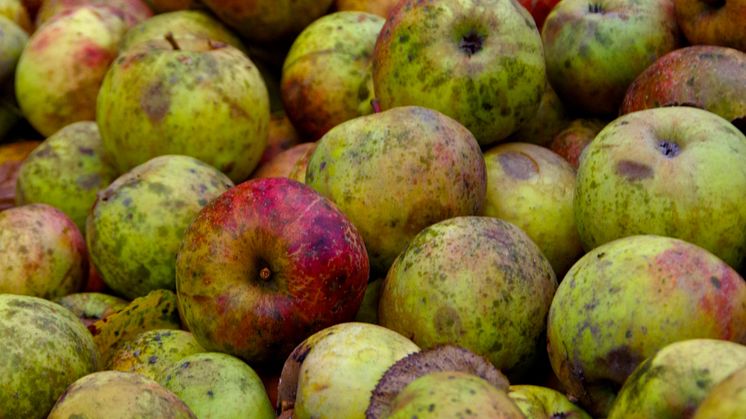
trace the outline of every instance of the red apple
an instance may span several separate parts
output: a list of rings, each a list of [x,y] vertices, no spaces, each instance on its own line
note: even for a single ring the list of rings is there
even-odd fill
[[[560,0],[518,0],[519,3],[527,9],[534,19],[537,27],[540,31],[543,26],[545,19],[552,9]]]
[[[204,348],[238,356],[249,362],[281,361],[305,338],[326,327],[353,319],[362,301],[369,275],[369,263],[363,240],[354,225],[328,200],[309,187],[287,178],[265,178],[247,181],[227,191],[203,209],[186,232],[177,260],[177,291],[182,319]]]

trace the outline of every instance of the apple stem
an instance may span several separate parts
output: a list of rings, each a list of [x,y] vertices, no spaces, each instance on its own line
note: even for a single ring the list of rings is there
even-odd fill
[[[270,278],[271,274],[270,268],[264,267],[260,270],[259,275],[262,280],[267,280]]]
[[[382,111],[381,108],[379,101],[376,99],[371,99],[371,105],[374,112],[375,113],[379,113]]]
[[[174,50],[180,50],[180,47],[177,42],[172,32],[168,32],[165,36],[165,38],[171,45]]]

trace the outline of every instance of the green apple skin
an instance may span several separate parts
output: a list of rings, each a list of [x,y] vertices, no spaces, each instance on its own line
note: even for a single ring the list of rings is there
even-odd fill
[[[579,234],[585,248],[590,249],[617,238],[638,234],[652,234],[676,237],[703,247],[738,270],[746,264],[746,194],[735,192],[746,190],[746,136],[725,119],[701,109],[685,107],[667,107],[650,109],[623,115],[607,125],[588,146],[578,169],[574,207]]]
[[[616,114],[628,85],[643,71],[659,57],[677,48],[679,36],[674,9],[673,0],[634,1],[630,0],[596,0],[590,3],[586,0],[569,0],[555,6],[546,19],[542,31],[548,78],[560,97],[569,107],[591,115],[609,115]]]
[[[527,143],[508,143],[495,146],[484,153],[487,172],[487,190],[483,215],[499,218],[514,224],[523,230],[538,246],[550,262],[557,277],[561,278],[578,258],[584,253],[576,227],[573,210],[573,204],[575,181],[575,172],[568,162],[547,148]]]
[[[549,262],[530,238],[516,226],[505,221],[490,217],[471,216],[451,218],[424,228],[395,260],[384,281],[379,303],[379,324],[410,338],[423,349],[446,343],[456,344],[485,357],[512,380],[525,374],[535,361],[544,343],[545,320],[557,285],[557,280]]]
[[[746,32],[743,25],[746,20],[746,3],[742,0],[730,0],[726,2],[714,2],[691,0],[674,0],[677,20],[684,34],[691,44],[715,45],[735,48],[746,52]]]
[[[48,137],[63,127],[77,121],[90,121],[95,119],[96,101],[100,86],[110,65],[117,55],[118,45],[126,29],[126,23],[106,9],[90,6],[82,6],[57,17],[36,31],[31,37],[20,57],[16,70],[15,87],[16,95],[21,111],[32,126],[44,136]]]
[[[391,10],[395,7],[399,0],[335,0],[335,9],[341,11],[358,11],[370,13],[378,15],[384,18],[386,18]]]
[[[49,137],[30,154],[20,166],[16,190],[16,204],[21,205],[35,203],[45,203],[64,211],[75,223],[81,232],[85,233],[86,216],[95,201],[97,192],[106,187],[119,175],[111,165],[103,159],[103,146],[96,122],[82,121],[66,126]]]
[[[0,418],[45,418],[55,402],[67,386],[79,378],[97,370],[99,366],[99,358],[91,334],[72,312],[59,305],[47,300],[35,297],[6,294],[0,294],[0,343],[3,349],[3,355],[0,359],[0,408]]]
[[[0,212],[0,272],[4,272],[0,278],[0,293],[30,295],[50,299],[80,291],[85,283],[88,267],[85,242],[83,236],[71,219],[58,209],[45,204],[31,204],[13,208]]]
[[[662,348],[643,362],[629,377],[620,390],[607,419],[643,419],[648,418],[673,419],[690,417],[714,386],[736,371],[746,367],[746,346],[729,341],[710,339],[691,339],[672,343]]]
[[[79,293],[73,293],[53,300],[74,313],[83,323],[87,327],[111,314],[123,309],[128,305],[128,301],[112,295],[95,292],[83,292]]]
[[[267,143],[270,113],[266,87],[256,67],[246,55],[234,47],[215,41],[192,37],[175,37],[170,40],[157,39],[125,51],[115,60],[103,83],[98,99],[96,116],[106,152],[121,173],[156,156],[167,154],[183,154],[197,158],[219,169],[235,182],[244,181],[257,165]]]
[[[334,202],[350,219],[362,234],[369,254],[372,268],[379,273],[385,273],[393,261],[411,239],[424,227],[454,216],[479,214],[483,207],[486,184],[485,162],[474,136],[458,122],[436,111],[419,107],[401,107],[347,121],[335,127],[319,140],[306,169],[305,183]]]
[[[556,135],[549,146],[549,148],[569,162],[575,171],[577,171],[582,154],[587,146],[605,126],[609,121],[593,118],[580,118],[574,120],[564,129]]]
[[[60,397],[50,413],[47,419],[67,419],[73,417],[87,419],[99,418],[104,414],[106,418],[115,419],[137,418],[190,419],[196,419],[195,414],[176,395],[153,380],[136,373],[116,371],[99,371],[83,377],[71,384]]]
[[[125,342],[114,351],[108,361],[107,369],[128,372],[135,372],[154,380],[158,380],[162,371],[169,368],[184,357],[197,353],[205,352],[204,348],[199,344],[190,332],[182,330],[160,329],[146,331]]]
[[[556,418],[571,419],[591,419],[591,417],[582,409],[574,404],[563,394],[550,388],[532,385],[513,385],[509,387],[508,395],[519,408],[527,418],[536,419],[552,419]]]
[[[194,158],[176,155],[165,155],[153,159],[124,174],[99,193],[96,201],[88,216],[86,238],[90,255],[106,284],[118,294],[131,299],[157,289],[175,289],[175,268],[176,256],[185,231],[199,211],[212,200],[233,186],[232,182],[218,170]]]
[[[407,0],[399,3],[391,13],[378,38],[373,56],[373,78],[376,97],[383,110],[398,106],[417,105],[437,110],[457,120],[472,132],[481,146],[502,140],[522,126],[536,114],[546,87],[545,63],[541,38],[532,17],[519,3],[508,0],[487,0],[483,1],[463,0]]]
[[[29,39],[29,35],[19,26],[14,22],[4,16],[0,15],[0,83],[5,81],[13,77],[16,67],[22,52]]]
[[[702,400],[693,416],[693,419],[737,419],[746,417],[746,366],[739,369],[712,387],[706,397]]]
[[[727,264],[702,248],[671,237],[644,235],[627,237],[608,243],[588,252],[572,267],[558,287],[549,312],[547,331],[547,347],[552,368],[569,395],[577,400],[595,417],[605,417],[615,394],[635,368],[645,359],[667,344],[680,340],[699,338],[722,339],[746,344],[746,282]]]
[[[213,352],[206,352],[187,356],[175,363],[160,374],[158,381],[184,401],[198,418],[227,419],[245,417],[260,419],[273,419],[276,415],[260,378],[252,368],[241,360],[228,354]]]
[[[34,29],[28,11],[21,0],[0,0],[0,14],[12,21],[28,34],[32,33]]]
[[[378,278],[368,283],[360,308],[356,314],[355,321],[365,323],[378,324],[378,307],[384,278]]]
[[[499,389],[480,377],[466,373],[451,371],[439,371],[426,374],[410,382],[393,400],[391,412],[388,418],[393,419],[406,419],[413,418],[426,419],[468,417],[472,418],[513,419],[521,419],[525,418],[518,406],[508,396],[505,391]]]
[[[554,90],[548,82],[537,111],[535,115],[531,118],[506,140],[508,142],[526,142],[543,146],[548,146],[556,135],[570,124],[571,121],[569,113]]]
[[[121,43],[120,49],[124,51],[136,45],[148,42],[156,38],[164,39],[169,32],[175,37],[192,36],[210,39],[230,45],[244,52],[246,51],[244,44],[233,32],[228,29],[218,20],[206,12],[197,10],[181,10],[156,15],[129,29]]]
[[[379,33],[385,21],[381,16],[360,12],[336,12],[320,18],[307,27],[295,40],[285,60],[282,72],[281,91],[285,111],[295,127],[309,139],[316,140],[338,124],[356,117],[373,113],[371,101],[373,97],[372,67],[372,53]]]
[[[318,418],[363,418],[374,388],[387,369],[397,361],[412,353],[419,351],[419,347],[409,339],[389,329],[376,325],[365,323],[350,322],[336,325],[318,332],[306,341],[314,343],[305,353],[298,376],[297,393],[294,408],[294,417],[299,419]]]
[[[153,16],[153,12],[143,0],[43,0],[41,6],[36,14],[35,23],[37,28],[60,15],[68,13],[82,6],[90,5],[100,8],[105,9],[121,18],[130,27]]]

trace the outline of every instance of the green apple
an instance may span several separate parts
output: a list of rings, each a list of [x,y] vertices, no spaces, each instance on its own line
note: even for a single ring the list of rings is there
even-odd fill
[[[130,27],[153,16],[153,12],[143,0],[43,0],[35,18],[35,23],[37,28],[41,27],[47,22],[57,17],[71,12],[80,7],[89,5],[104,9],[120,17]]]
[[[204,348],[199,344],[191,333],[183,330],[161,329],[152,329],[144,332],[129,340],[125,341],[114,350],[109,358],[106,369],[120,371],[137,373],[154,380],[158,380],[162,372],[185,357],[197,353],[205,352]]]
[[[605,417],[615,394],[633,371],[642,361],[666,345],[679,340],[699,338],[722,339],[746,344],[746,281],[724,262],[702,248],[678,239],[659,236],[645,235],[626,237],[600,246],[588,252],[572,267],[558,287],[549,312],[547,331],[547,347],[552,368],[570,396],[576,399],[594,416]]]
[[[257,419],[272,419],[276,417],[267,394],[260,378],[251,367],[239,359],[230,355],[216,352],[206,352],[186,356],[161,373],[158,380],[161,384],[182,399],[198,418],[228,419],[243,417],[249,417]]]
[[[325,16],[313,22],[296,38],[285,60],[282,72],[281,92],[285,111],[295,127],[308,138],[316,140],[341,122],[372,113],[373,85],[371,70],[373,50],[379,33],[385,21],[379,16],[361,12],[337,12]]]
[[[67,386],[79,378],[97,370],[99,366],[98,353],[90,333],[74,314],[65,308],[50,301],[35,297],[5,294],[0,294],[0,346],[4,349],[0,361],[0,418],[45,418],[55,402]]]
[[[738,419],[746,416],[746,366],[739,369],[712,387],[707,395],[699,405],[693,416],[693,419],[722,419],[727,418]]]
[[[105,78],[98,99],[96,117],[106,152],[121,173],[156,156],[167,154],[183,154],[197,158],[219,169],[236,182],[246,180],[257,164],[267,144],[269,113],[267,90],[257,68],[243,52],[222,42],[199,38],[166,36],[128,49],[115,60]]]
[[[390,14],[378,38],[373,56],[373,78],[376,97],[383,110],[398,106],[417,105],[437,110],[457,120],[472,132],[482,146],[504,139],[534,117],[539,107],[546,86],[545,63],[541,38],[532,17],[517,1],[507,0],[403,0]]]
[[[483,356],[510,378],[522,377],[533,364],[544,345],[545,320],[557,285],[557,280],[549,262],[528,235],[514,225],[496,218],[471,216],[450,218],[422,229],[396,259],[385,278],[379,302],[379,324],[410,338],[423,349],[446,343],[456,344]]]
[[[124,174],[99,193],[87,219],[86,239],[91,259],[101,274],[103,281],[114,291],[129,298],[135,298],[157,289],[175,289],[175,269],[176,257],[185,231],[199,211],[211,201],[234,185],[230,180],[216,169],[194,158],[176,155],[165,155],[153,159]]]
[[[527,418],[536,419],[592,419],[585,411],[574,404],[563,394],[550,388],[532,385],[513,385],[509,387],[508,395],[515,403]]]
[[[746,190],[746,136],[720,116],[697,108],[681,107],[665,107],[645,110],[624,115],[607,125],[586,148],[578,170],[574,207],[579,234],[585,248],[590,249],[615,239],[636,234],[652,234],[676,237],[703,247],[737,269],[746,267],[746,194],[737,192]]]
[[[92,292],[84,292],[80,293],[72,293],[54,300],[56,302],[74,313],[83,323],[87,327],[100,320],[124,308],[128,305],[128,301],[115,296],[102,293]]]
[[[714,386],[736,371],[746,367],[746,345],[723,340],[707,339],[690,339],[672,343],[662,348],[643,362],[626,381],[620,391],[609,414],[607,419],[685,418],[690,417]]]
[[[0,83],[13,78],[16,67],[22,52],[29,39],[29,35],[19,26],[14,22],[8,18],[0,14]]]
[[[360,308],[356,314],[355,321],[367,323],[378,324],[378,307],[384,278],[378,278],[368,283]]]
[[[436,111],[420,107],[400,107],[383,112],[356,118],[338,125],[320,139],[307,167],[304,182],[331,200],[344,212],[363,235],[373,269],[384,274],[392,262],[414,236],[424,227],[454,216],[479,214],[482,210],[485,192],[485,163],[475,138],[466,128],[453,119]]]
[[[358,11],[376,14],[384,18],[386,18],[390,12],[395,7],[399,0],[335,0],[335,9],[341,11]]]
[[[570,124],[569,110],[565,108],[558,95],[548,82],[547,84],[536,114],[515,132],[511,135],[507,141],[512,142],[526,142],[544,146],[548,146],[556,135]]]
[[[9,19],[15,23],[28,34],[32,33],[34,29],[28,11],[21,0],[0,0],[0,15]]]
[[[21,205],[32,203],[46,203],[64,211],[75,223],[84,234],[86,218],[96,199],[97,192],[110,184],[118,175],[110,164],[103,160],[103,152],[101,139],[96,122],[80,121],[64,127],[49,137],[30,154],[20,166],[16,190],[16,204]]]
[[[547,148],[527,143],[507,143],[493,147],[484,153],[487,172],[487,191],[483,215],[499,218],[514,224],[523,230],[538,246],[550,262],[557,277],[561,278],[578,258],[584,253],[578,234],[573,212],[573,204],[575,180],[575,172],[568,162]]]

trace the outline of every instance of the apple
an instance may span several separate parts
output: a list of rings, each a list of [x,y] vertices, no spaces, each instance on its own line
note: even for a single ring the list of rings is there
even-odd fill
[[[3,83],[10,79],[12,79],[20,57],[24,48],[29,40],[29,36],[19,25],[2,15],[0,15],[0,83]]]
[[[541,30],[543,26],[547,16],[559,1],[560,0],[517,0],[521,5],[527,9],[534,19],[537,27]]]
[[[41,6],[36,14],[35,23],[36,27],[39,28],[48,21],[60,15],[65,14],[82,6],[93,6],[106,9],[110,12],[118,16],[126,22],[128,27],[130,27],[151,17],[154,14],[143,0],[43,0]]]
[[[596,136],[605,126],[608,122],[600,119],[592,118],[580,118],[574,120],[564,129],[556,134],[549,146],[550,149],[568,161],[575,171],[578,169],[583,151],[593,140]]]
[[[675,238],[648,235],[626,237],[604,244],[588,252],[573,266],[559,285],[549,311],[547,335],[547,347],[552,367],[570,397],[576,399],[595,417],[606,417],[615,394],[641,362],[667,344],[684,339],[704,338],[729,340],[741,344],[746,343],[746,281],[724,262],[702,248]],[[690,364],[678,358],[682,365]]]
[[[391,266],[382,286],[378,311],[379,323],[411,339],[423,349],[446,343],[458,345],[486,358],[511,379],[520,378],[529,370],[542,349],[547,314],[557,285],[557,280],[549,262],[534,242],[519,228],[505,221],[490,217],[469,216],[451,218],[424,228],[412,240]]]
[[[198,9],[203,8],[199,0],[143,0],[154,12],[159,14],[176,11],[192,9]]]
[[[721,116],[746,132],[746,57],[746,53],[735,49],[716,46],[703,45],[683,48],[671,52],[661,57],[637,77],[628,88],[619,113],[623,114],[655,107],[678,106],[689,106],[701,108]]]
[[[395,7],[399,0],[335,0],[335,9],[338,11],[357,11],[375,14],[384,18],[387,18],[391,10]]]
[[[511,0],[434,0],[425,2],[418,0],[402,0],[391,13],[379,36],[373,55],[373,79],[376,97],[383,110],[398,106],[417,105],[437,110],[457,120],[473,133],[480,145],[486,145],[502,140],[522,126],[536,114],[546,85],[545,66],[541,37],[531,16],[520,4]]]
[[[177,155],[164,155],[153,159],[120,176],[105,189],[101,190],[90,211],[87,220],[86,239],[92,261],[100,272],[105,283],[117,293],[131,299],[157,289],[175,289],[175,260],[185,231],[199,211],[211,201],[233,186],[232,182],[218,170],[194,158]]]
[[[680,418],[691,417],[695,410],[706,397],[709,391],[717,384],[739,369],[746,367],[746,345],[717,339],[689,339],[672,343],[662,348],[643,362],[626,381],[620,391],[609,414],[607,419],[640,418]],[[723,418],[735,418],[735,416],[719,416]]]
[[[105,369],[128,372],[134,372],[157,381],[164,370],[169,368],[187,356],[205,351],[190,332],[182,330],[162,329],[152,329],[139,334],[132,339],[125,341],[112,352]]]
[[[41,298],[0,293],[0,344],[3,349],[3,355],[0,359],[0,408],[0,416],[7,418],[46,418],[55,401],[64,391],[67,386],[79,378],[97,370],[99,366],[98,354],[90,333],[74,314],[62,306]]]
[[[379,33],[385,21],[379,16],[367,13],[350,11],[333,13],[320,18],[309,25],[295,40],[285,60],[282,71],[281,92],[285,111],[293,125],[304,137],[316,140],[340,123],[356,117],[372,113],[373,86],[371,70],[373,50]]]
[[[8,209],[0,213],[0,272],[4,272],[0,280],[0,293],[21,294],[51,299],[80,291],[84,284],[88,268],[85,242],[83,236],[72,220],[61,211],[46,204],[31,204]]]
[[[265,43],[279,39],[291,37],[300,32],[312,22],[326,13],[332,4],[334,0],[255,0],[248,2],[241,0],[202,0],[202,2],[224,22],[235,29],[250,41]]]
[[[104,161],[101,138],[96,123],[91,121],[80,121],[64,127],[49,137],[31,152],[21,165],[19,169],[16,191],[16,204],[21,205],[35,203],[46,203],[63,211],[73,220],[81,232],[85,234],[86,218],[96,199],[97,192],[106,187],[118,176],[115,170],[108,162]]]
[[[565,108],[560,99],[552,87],[547,82],[546,87],[537,111],[533,117],[531,118],[507,139],[508,142],[526,142],[546,146],[551,142],[555,135],[570,124],[569,110]]]
[[[251,178],[286,177],[291,178],[290,174],[296,166],[297,161],[308,154],[312,153],[316,146],[315,142],[301,143],[281,152],[264,164],[259,166]],[[305,174],[305,167],[304,165],[302,173]]]
[[[28,12],[24,6],[21,0],[0,0],[0,15],[5,17],[14,22],[28,34],[30,34],[34,31],[33,25]]]
[[[504,143],[491,148],[484,153],[487,177],[487,190],[483,215],[502,219],[514,224],[527,234],[538,246],[549,261],[557,277],[561,278],[578,258],[584,253],[577,231],[573,210],[575,179],[575,172],[568,162],[547,148],[527,143]]]
[[[266,146],[268,132],[269,110],[267,90],[257,68],[246,55],[234,47],[213,40],[191,37],[170,36],[129,48],[116,59],[103,82],[98,99],[96,117],[101,133],[105,151],[121,173],[158,156],[166,154],[183,154],[197,158],[219,169],[235,182],[244,181],[255,168]]]
[[[313,155],[317,146],[318,146],[318,142],[314,142],[307,148],[304,154],[303,154],[295,161],[288,174],[288,177],[302,183],[306,183],[306,174],[310,160]]]
[[[232,418],[249,417],[257,419],[274,419],[276,416],[261,380],[255,371],[248,365],[239,359],[230,355],[216,352],[204,352],[186,356],[161,373],[158,380],[161,385],[176,394],[200,418],[219,417]]]
[[[606,126],[587,147],[578,170],[574,207],[579,234],[585,248],[590,249],[617,238],[637,234],[655,234],[677,237],[705,248],[738,270],[746,263],[746,195],[735,192],[746,190],[746,136],[722,117],[700,109],[687,107],[668,107],[644,110],[621,116]]]
[[[77,121],[89,121],[95,119],[96,101],[99,89],[109,66],[116,56],[119,43],[126,29],[124,21],[106,9],[92,6],[82,6],[58,16],[36,31],[21,54],[16,70],[15,86],[16,96],[22,113],[34,128],[47,138],[63,127]]]
[[[151,379],[136,373],[116,371],[99,371],[85,376],[77,380],[68,387],[54,406],[49,414],[48,419],[65,419],[77,416],[82,417],[99,417],[103,414],[110,418],[143,417],[182,419],[183,418],[196,419],[195,414],[189,409],[185,403],[174,394]]]
[[[282,152],[287,150],[299,144],[304,142],[299,135],[283,110],[271,113],[269,125],[267,145],[258,164],[257,170]]]
[[[746,366],[743,366],[718,383],[712,386],[707,395],[698,406],[693,416],[693,419],[717,419],[729,417],[733,418],[744,417],[746,414]]]
[[[28,141],[0,144],[0,211],[2,211],[15,206],[16,192],[16,187],[18,172],[23,161],[41,142],[39,141]]]
[[[380,299],[381,291],[384,278],[377,278],[377,279],[370,281],[367,286],[362,303],[355,317],[355,321],[359,322],[375,324],[379,324],[378,315],[378,307]]]
[[[571,419],[592,419],[585,411],[574,404],[563,394],[550,388],[532,385],[513,385],[509,387],[508,395],[515,403],[527,418],[543,418],[552,419],[556,418]]]
[[[394,259],[421,229],[442,220],[461,215],[473,215],[482,212],[485,193],[485,163],[475,138],[466,128],[453,119],[433,110],[420,107],[400,107],[354,119],[336,126],[318,141],[305,173],[305,183],[333,201],[351,220],[363,235],[374,272],[384,275]]]
[[[731,47],[746,52],[746,30],[743,25],[746,20],[746,1],[742,0],[715,1],[711,0],[674,0],[677,21],[687,39],[693,44],[704,44]]]
[[[128,305],[128,301],[115,296],[96,292],[83,292],[79,293],[72,293],[56,299],[54,301],[71,311],[77,316],[86,327],[124,308]]]
[[[176,265],[176,283],[182,319],[201,345],[209,350],[229,353],[250,362],[272,362],[284,360],[298,343],[315,332],[331,325],[353,319],[361,303],[369,275],[369,263],[362,238],[348,218],[328,200],[306,185],[286,178],[264,178],[247,181],[232,188],[206,206],[189,226],[178,254]]]
[[[653,0],[640,2],[635,0],[565,0],[558,3],[546,19],[542,32],[548,79],[560,97],[569,107],[589,115],[607,115],[616,114],[628,85],[644,70],[659,57],[677,48],[679,36],[674,9],[673,0]]]

